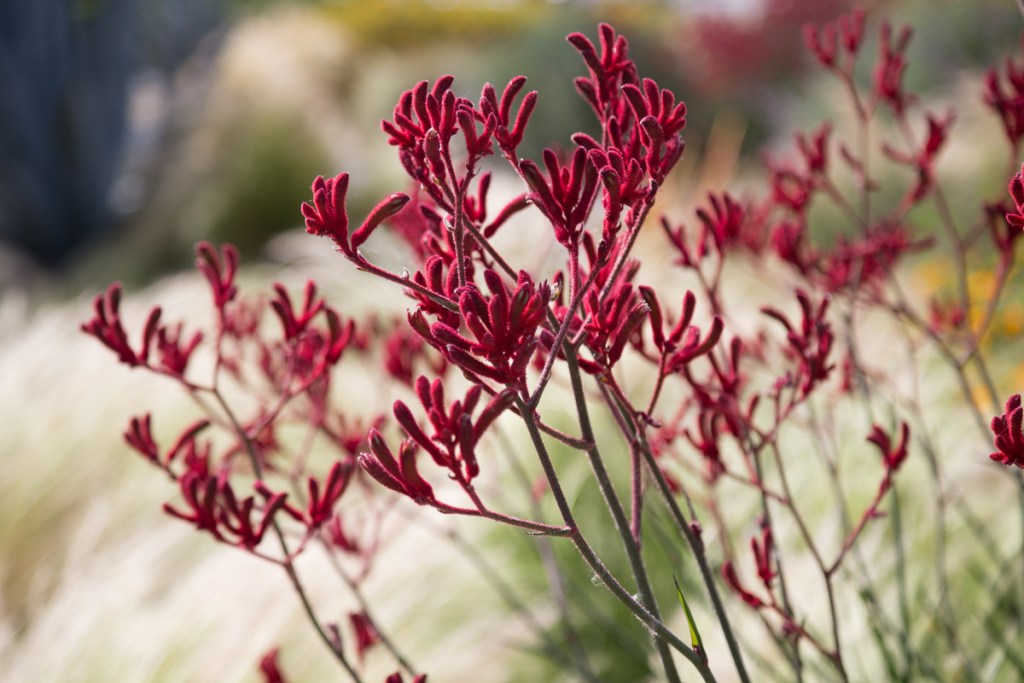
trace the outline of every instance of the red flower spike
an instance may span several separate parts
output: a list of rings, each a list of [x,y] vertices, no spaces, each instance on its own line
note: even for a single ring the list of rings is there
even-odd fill
[[[849,15],[845,15],[839,18],[840,35],[841,41],[848,53],[852,56],[856,54],[862,42],[866,12],[864,8],[857,6]]]
[[[904,26],[900,31],[898,36],[894,38],[892,26],[888,21],[883,21],[880,30],[879,56],[873,74],[875,95],[881,101],[886,103],[898,114],[902,114],[911,99],[903,90],[902,78],[906,63],[905,52],[914,31],[910,26]]]
[[[411,441],[403,442],[400,448],[399,460],[396,460],[377,428],[372,428],[367,439],[370,452],[359,454],[358,464],[380,484],[397,492],[406,495],[419,504],[428,504],[435,500],[432,488],[419,474],[415,462],[415,444]]]
[[[667,345],[670,350],[674,350],[677,346],[682,338],[684,332],[688,330],[696,308],[696,298],[691,291],[687,290],[683,298],[681,305],[681,314],[679,319],[670,332],[667,339]]]
[[[700,454],[705,466],[705,477],[710,484],[714,484],[727,471],[720,454],[719,439],[723,432],[721,427],[722,415],[710,409],[703,409],[698,413],[697,422],[697,428],[695,432],[688,428],[682,431],[684,437]]]
[[[365,612],[354,612],[349,614],[349,619],[355,638],[355,645],[357,657],[362,661],[366,651],[375,645],[380,642],[380,637],[376,629]]]
[[[350,247],[354,252],[364,243],[383,221],[398,213],[411,199],[408,195],[401,193],[393,193],[378,203],[369,213],[361,225],[352,234],[350,240]]]
[[[744,588],[740,582],[731,561],[726,561],[722,567],[722,574],[727,586],[741,597],[746,604],[755,609],[759,609],[765,606],[765,603],[758,597]]]
[[[179,323],[172,328],[161,326],[157,329],[156,340],[156,347],[158,358],[158,366],[174,377],[183,377],[193,352],[201,342],[203,338],[202,332],[196,331],[186,343],[182,339],[183,325]]]
[[[863,8],[857,7],[851,14],[840,17],[838,21],[826,23],[821,29],[811,24],[803,26],[803,36],[805,45],[819,63],[826,69],[851,73],[860,47],[862,43],[865,14]],[[837,63],[841,48],[845,58],[842,64]]]
[[[506,284],[496,272],[488,271],[483,275],[492,293],[486,297],[474,284],[459,288],[459,306],[462,320],[474,339],[463,336],[453,325],[446,322],[427,323],[419,311],[410,315],[410,324],[429,343],[439,350],[447,360],[473,376],[490,379],[506,386],[521,386],[525,381],[525,371],[536,347],[537,330],[544,319],[550,290],[546,282],[536,286],[527,273],[521,271],[514,292],[510,293]]]
[[[515,162],[517,149],[523,138],[526,126],[536,106],[538,94],[535,90],[524,95],[514,122],[511,121],[511,111],[514,100],[525,84],[527,79],[523,76],[517,76],[508,83],[499,102],[493,86],[489,83],[484,86],[478,106],[479,110],[486,120],[493,120],[494,136],[506,157]]]
[[[288,683],[287,679],[284,677],[279,668],[278,662],[279,648],[275,647],[262,656],[260,662],[259,669],[263,679],[263,683]]]
[[[224,244],[219,254],[214,246],[207,242],[201,241],[195,246],[196,258],[196,267],[206,278],[210,286],[214,304],[223,318],[225,305],[236,297],[237,291],[234,281],[238,269],[239,257],[237,249],[232,244]]]
[[[316,314],[323,310],[325,303],[323,299],[318,299],[316,295],[316,285],[314,281],[308,280],[305,286],[302,308],[297,314],[287,291],[281,283],[274,283],[273,288],[276,294],[275,298],[271,300],[270,305],[281,321],[285,340],[292,340],[303,334]]]
[[[661,90],[652,79],[643,79],[642,88],[630,83],[622,84],[621,91],[627,100],[641,132],[640,141],[647,151],[645,159],[647,173],[656,183],[661,184],[668,173],[681,156],[683,151],[683,143],[679,135],[686,123],[686,105],[682,102],[676,103],[674,95],[669,90]]]
[[[260,510],[253,495],[239,502],[226,476],[211,476],[196,469],[190,469],[179,478],[179,487],[189,510],[181,511],[168,504],[163,505],[165,512],[210,533],[216,540],[252,551],[258,546],[273,522],[274,515],[282,509],[295,517],[294,512],[286,506],[287,493],[273,493],[259,481],[253,487],[264,500]],[[260,515],[258,521],[253,521],[256,514]]]
[[[902,152],[893,148],[887,144],[883,146],[882,150],[884,154],[897,163],[909,166],[916,170],[918,177],[916,182],[908,192],[904,200],[905,205],[911,205],[917,203],[930,191],[934,184],[934,168],[938,154],[946,141],[949,129],[955,118],[953,112],[949,112],[945,117],[939,118],[931,113],[927,113],[928,135],[922,148],[911,153]]]
[[[804,42],[808,49],[821,65],[827,69],[835,68],[837,52],[837,37],[834,27],[827,25],[822,29],[812,24],[805,24],[802,30]]]
[[[308,481],[309,496],[304,521],[310,531],[317,529],[333,517],[333,509],[350,482],[354,466],[352,461],[337,461],[333,465],[324,482],[322,494],[320,484],[315,477],[310,477]]]
[[[482,396],[482,389],[479,385],[471,387],[462,401],[456,400],[448,407],[445,402],[444,387],[440,378],[432,382],[422,375],[415,383],[416,392],[426,414],[432,431],[429,436],[420,426],[409,407],[403,401],[396,401],[393,407],[395,418],[411,440],[428,452],[436,464],[451,471],[453,479],[466,485],[480,473],[474,453],[476,444],[493,421],[510,406],[514,397],[514,392],[507,389],[495,395],[473,422],[472,416]]]
[[[746,212],[743,206],[736,201],[729,193],[723,192],[720,196],[713,193],[708,194],[710,209],[703,207],[697,209],[696,214],[703,227],[703,235],[700,243],[701,251],[709,236],[719,254],[724,254],[727,247],[740,239],[742,227]],[[699,256],[704,257],[702,252]]]
[[[401,672],[395,672],[387,677],[384,683],[403,683],[403,678]],[[412,679],[412,683],[426,683],[427,678],[426,674],[419,674]]]
[[[1010,143],[1016,148],[1024,136],[1024,65],[1018,66],[1012,58],[1006,60],[1004,65],[1005,73],[1001,75],[995,67],[985,74],[983,100],[1001,118],[1004,130]],[[1008,91],[1004,91],[1003,85],[1004,77]]]
[[[808,138],[802,132],[796,135],[797,146],[806,163],[809,173],[814,176],[827,174],[828,162],[828,143],[832,128],[830,122],[826,122]]]
[[[566,40],[577,49],[587,66],[590,73],[589,78],[579,78],[575,80],[576,88],[593,109],[602,123],[607,122],[609,116],[615,116],[620,108],[620,84],[627,83],[635,84],[639,82],[634,63],[629,58],[628,42],[624,36],[616,35],[615,31],[610,25],[602,23],[598,26],[601,51],[600,56],[591,41],[581,33],[571,33]]]
[[[581,147],[577,147],[569,164],[563,167],[554,152],[548,148],[544,150],[543,156],[548,176],[547,180],[533,161],[523,160],[520,164],[520,172],[532,190],[530,199],[552,224],[557,242],[569,249],[575,249],[579,242],[583,227],[596,195],[597,185],[597,173],[587,158],[587,151]]]
[[[1015,206],[1014,211],[1005,213],[1006,222],[1013,228],[1024,229],[1024,163],[1021,168],[1013,177],[1008,185],[1008,189]]]
[[[279,510],[284,509],[294,517],[296,513],[286,505],[287,494],[272,492],[261,482],[255,482],[254,489],[265,499],[259,521],[254,522],[254,513],[258,512],[254,496],[250,496],[238,503],[232,490],[225,478],[222,490],[222,508],[218,519],[222,528],[236,536],[235,545],[251,551],[261,542],[266,532],[272,524],[273,517]]]
[[[629,208],[626,218],[627,224],[632,225],[651,198],[651,192],[645,181],[645,172],[639,160],[625,157],[621,150],[614,148],[603,149],[582,133],[573,137],[577,143],[588,149],[589,160],[597,172],[603,186],[603,197],[602,202],[605,213],[601,239],[611,244],[620,228],[619,221],[623,209]]]
[[[773,536],[771,529],[765,520],[761,521],[761,536],[760,543],[756,537],[751,539],[751,546],[754,556],[758,575],[765,588],[770,592],[776,573],[772,565],[772,557],[774,549]]]
[[[217,478],[209,476],[204,477],[195,472],[188,471],[179,478],[179,486],[183,497],[191,512],[181,512],[166,502],[163,507],[166,513],[190,523],[200,530],[205,530],[212,534],[218,541],[225,541],[218,528],[219,524],[216,511],[218,488],[219,483]]]
[[[877,425],[873,425],[871,434],[866,439],[881,450],[884,465],[889,473],[897,471],[907,457],[908,451],[909,425],[904,422],[901,426],[900,439],[894,446],[889,436]]]
[[[893,445],[889,436],[877,425],[873,425],[871,433],[866,439],[875,445],[881,453],[885,469],[885,473],[879,488],[878,500],[888,491],[892,484],[892,477],[906,459],[908,453],[909,427],[904,421],[901,426],[901,434],[899,442]]]
[[[606,355],[606,363],[609,368],[615,365],[620,359],[626,344],[650,313],[650,308],[644,303],[636,303],[627,315],[619,317],[620,323],[610,337],[611,342]]]
[[[497,231],[510,217],[529,206],[528,194],[524,193],[516,197],[503,207],[491,223],[484,227],[482,231],[484,236],[488,238],[492,237]]]
[[[305,219],[306,232],[313,235],[330,237],[346,256],[352,258],[356,255],[349,242],[348,233],[348,218],[345,206],[346,196],[349,183],[348,173],[341,173],[335,177],[328,179],[318,176],[312,184],[313,204],[302,202],[301,211]]]
[[[438,466],[449,467],[451,463],[451,456],[444,453],[439,446],[422,431],[408,406],[403,401],[396,401],[393,406],[393,412],[399,424],[410,438],[427,451]],[[429,414],[431,403],[423,403]],[[418,381],[425,381],[425,377],[420,377]]]
[[[412,278],[413,282],[442,300],[454,301],[458,300],[458,270],[454,263],[448,263],[440,256],[434,255],[427,259],[422,269],[416,272]],[[459,314],[442,305],[422,292],[413,290],[409,293],[419,304],[417,311],[434,316],[441,322],[456,328],[460,322]],[[471,280],[474,273],[472,261],[466,261],[466,278]],[[409,314],[411,323],[414,314]]]
[[[188,453],[190,450],[194,452],[195,446],[195,440],[199,433],[208,427],[210,423],[208,420],[202,419],[185,428],[173,445],[168,450],[163,460],[164,467],[169,467],[176,458],[183,453]],[[149,425],[149,416],[147,413],[145,426],[148,431]],[[189,468],[192,469],[192,464],[188,464]]]
[[[991,430],[994,435],[994,445],[998,450],[988,456],[993,460],[1007,466],[1015,466],[1024,469],[1024,432],[1022,432],[1022,423],[1024,416],[1020,394],[1014,394],[1006,401],[1004,414],[993,418],[991,422]]]
[[[639,285],[638,290],[648,307],[650,316],[652,333],[655,345],[659,351],[664,351],[665,347],[665,338],[663,328],[663,317],[659,301],[655,292],[651,287],[644,285]]]
[[[802,311],[802,321],[799,329],[794,328],[783,314],[773,308],[765,307],[761,309],[762,313],[778,321],[786,328],[789,347],[799,362],[798,374],[801,394],[804,398],[819,384],[826,379],[835,366],[827,361],[835,338],[826,317],[829,300],[826,296],[815,309],[808,295],[802,290],[797,290],[796,295]]]
[[[721,337],[724,327],[724,323],[718,316],[714,316],[707,334],[702,337],[699,329],[694,326],[688,327],[678,350],[669,357],[666,363],[666,370],[670,373],[681,371],[686,365],[696,358],[708,354]]]
[[[328,539],[332,545],[344,552],[353,555],[360,555],[362,552],[362,544],[356,539],[354,534],[346,531],[341,515],[335,514],[324,528]]]
[[[151,310],[144,328],[142,343],[139,352],[132,350],[120,317],[119,310],[121,295],[121,286],[119,282],[114,282],[108,286],[104,293],[94,298],[94,317],[80,326],[81,331],[94,337],[117,354],[119,361],[131,367],[146,365],[151,344],[158,327],[162,309],[155,307]]]
[[[124,434],[125,441],[148,460],[157,465],[162,465],[159,450],[152,436],[151,427],[151,414],[147,413],[142,418],[136,417],[131,418],[129,429]]]

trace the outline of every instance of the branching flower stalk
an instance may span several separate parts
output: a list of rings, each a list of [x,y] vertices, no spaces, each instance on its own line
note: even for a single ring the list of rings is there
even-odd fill
[[[348,173],[316,178],[301,211],[308,233],[327,238],[360,275],[388,281],[411,303],[404,320],[333,309],[310,281],[297,300],[279,283],[264,297],[241,296],[235,280],[239,265],[234,248],[197,245],[197,267],[207,283],[216,318],[211,334],[166,323],[160,307],[151,310],[133,344],[121,318],[118,283],[96,298],[92,318],[81,326],[128,366],[166,377],[192,398],[200,415],[169,447],[157,445],[149,414],[133,418],[125,435],[128,445],[175,483],[180,500],[164,509],[211,539],[282,567],[318,636],[353,681],[368,680],[363,653],[379,645],[397,669],[386,682],[425,681],[375,616],[374,597],[365,588],[394,509],[440,514],[525,535],[538,547],[560,628],[500,579],[477,549],[461,548],[535,634],[554,665],[594,682],[606,676],[575,624],[587,610],[568,599],[566,565],[551,552],[562,543],[634,618],[664,680],[686,680],[683,662],[707,682],[734,670],[743,683],[785,666],[797,681],[868,679],[841,605],[858,598],[872,616],[879,675],[941,678],[934,652],[959,652],[962,669],[974,673],[993,656],[1014,665],[1007,640],[975,638],[1002,617],[994,606],[978,629],[959,592],[979,581],[951,563],[951,514],[959,514],[978,534],[990,586],[1015,571],[1024,605],[1024,547],[988,531],[975,502],[953,485],[915,356],[928,348],[946,365],[983,440],[994,439],[993,467],[1012,467],[1024,530],[1024,409],[1017,393],[989,424],[979,389],[994,403],[1005,393],[988,344],[1012,295],[1017,236],[1024,234],[1024,166],[1009,182],[1009,200],[981,203],[983,220],[962,231],[958,204],[942,185],[939,159],[956,130],[954,112],[930,113],[903,85],[912,31],[881,22],[869,80],[860,78],[869,23],[860,8],[832,22],[803,30],[814,62],[848,93],[852,132],[827,122],[795,137],[792,149],[765,158],[765,186],[740,196],[718,190],[697,207],[692,225],[652,213],[684,150],[685,104],[637,70],[625,38],[603,23],[596,42],[577,32],[567,37],[586,68],[574,85],[594,115],[600,134],[576,133],[568,145],[546,147],[536,162],[519,150],[541,96],[518,75],[503,88],[485,85],[477,101],[457,94],[452,75],[412,86],[381,125],[411,183],[406,191],[388,194],[354,227],[347,211]],[[929,579],[913,570],[910,486],[894,486],[922,450],[930,473],[936,547]],[[982,98],[1000,120],[1011,159],[1024,141],[1024,68],[1012,60],[985,75]],[[344,620],[317,613],[294,565],[299,555],[325,552],[354,608]],[[924,312],[895,276],[906,256],[932,248],[938,232],[953,275]],[[389,406],[347,406],[332,393],[350,358],[380,370],[394,402]],[[874,356],[862,336],[872,316],[885,317],[906,341],[909,393]],[[609,515],[581,528],[556,442],[588,460],[587,487],[599,492]],[[649,235],[667,242],[677,271],[694,276],[697,292],[656,286],[634,247]],[[651,543],[670,536],[702,589],[687,599],[676,584],[682,612],[657,599],[671,591]],[[493,238],[500,231],[520,230],[532,242],[539,227],[561,256],[551,271],[521,267],[522,256]],[[731,290],[731,268],[769,265],[763,277],[783,275],[785,296],[740,296]],[[405,242],[397,272],[372,261],[360,248],[383,229]],[[618,541],[638,594],[595,549],[594,538],[604,532]],[[517,427],[531,447],[512,446],[512,475],[495,473],[492,452]],[[812,207],[823,204],[846,225],[831,244],[821,244]],[[994,262],[994,285],[986,302],[975,300],[971,267]],[[663,503],[676,534],[652,534],[651,495]],[[498,172],[521,183],[512,199],[498,202],[489,191]],[[885,531],[891,533],[892,569],[868,550]],[[266,681],[284,681],[273,649],[259,665]],[[745,621],[768,632],[767,649],[741,635]],[[197,382],[194,355],[212,358],[211,379]],[[940,626],[923,637],[915,619],[931,610]],[[507,475],[528,490],[528,505],[507,494]],[[292,425],[304,435],[295,452],[280,441]],[[809,555],[812,581],[796,576],[797,554]],[[834,494],[830,513],[819,513],[817,488]],[[867,434],[849,441],[837,432],[848,421]],[[914,224],[929,203],[938,217],[934,226]],[[723,652],[708,650],[701,632],[723,637]],[[611,438],[594,426],[595,415],[610,415]],[[821,541],[822,529],[840,530],[834,547]],[[884,181],[899,197],[891,202],[878,192]],[[265,548],[267,534],[277,537],[278,554]],[[734,519],[746,508],[760,511],[754,519]],[[814,486],[799,480],[823,471]]]

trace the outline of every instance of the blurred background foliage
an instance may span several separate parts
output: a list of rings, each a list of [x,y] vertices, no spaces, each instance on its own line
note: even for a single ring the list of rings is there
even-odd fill
[[[830,114],[827,90],[815,97],[799,35],[802,24],[827,20],[851,6],[849,0],[603,1],[315,0],[13,0],[0,6],[0,238],[4,246],[0,284],[5,289],[64,283],[64,292],[116,277],[139,282],[188,263],[195,239],[232,240],[252,259],[273,235],[299,225],[298,208],[314,175],[353,172],[353,212],[372,204],[375,197],[404,181],[378,129],[401,92],[419,80],[453,72],[459,92],[474,98],[485,81],[500,86],[521,72],[542,96],[524,151],[535,157],[545,145],[567,145],[570,133],[592,127],[587,109],[570,84],[583,67],[563,37],[576,29],[593,36],[597,21],[609,21],[628,37],[641,71],[678,93],[689,104],[689,169],[702,162],[703,184],[724,184],[738,175],[743,159],[766,141]],[[917,28],[908,80],[923,90],[948,88],[958,72],[992,62],[1014,44],[1019,20],[1012,2],[877,1],[878,13],[912,22]],[[680,184],[701,184],[683,169]]]

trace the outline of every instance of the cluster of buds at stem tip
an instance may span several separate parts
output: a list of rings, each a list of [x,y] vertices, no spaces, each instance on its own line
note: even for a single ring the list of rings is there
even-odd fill
[[[525,386],[525,373],[537,345],[537,331],[545,317],[551,290],[546,282],[536,285],[525,271],[520,271],[514,291],[510,289],[497,272],[487,269],[483,276],[491,294],[486,295],[471,283],[457,289],[460,318],[473,338],[465,336],[445,320],[429,324],[421,309],[409,314],[409,323],[422,338],[440,351],[447,361],[458,367],[473,381],[492,380],[504,386],[521,388]]]
[[[712,193],[708,194],[708,207],[699,207],[695,212],[701,226],[695,244],[689,244],[686,238],[687,228],[682,224],[674,228],[665,216],[661,218],[661,225],[673,247],[681,254],[675,263],[686,268],[699,268],[712,247],[722,258],[730,246],[741,240],[747,214],[747,208],[726,191],[718,195]]]
[[[887,433],[878,425],[873,425],[872,430],[867,440],[875,445],[881,453],[885,470],[885,475],[879,490],[879,497],[883,495],[891,486],[893,476],[907,458],[909,445],[909,427],[907,423],[903,422],[900,429],[900,438],[895,444]]]
[[[183,335],[183,327],[180,323],[170,326],[161,323],[162,309],[158,306],[152,308],[144,324],[141,341],[137,349],[132,347],[120,316],[121,284],[114,282],[94,300],[94,317],[81,325],[82,331],[94,337],[117,354],[119,361],[131,367],[147,367],[174,377],[183,377],[193,353],[205,336],[200,332],[196,332],[186,339]],[[156,362],[151,364],[150,353],[155,347],[157,357]]]
[[[905,165],[916,170],[917,177],[904,199],[904,205],[909,207],[924,198],[931,190],[935,184],[934,169],[937,158],[947,139],[949,130],[955,118],[954,113],[950,112],[941,118],[929,112],[926,117],[928,129],[924,143],[920,148],[911,152],[900,151],[887,144],[882,147],[883,153],[897,163]]]
[[[671,374],[679,372],[694,359],[709,353],[720,338],[724,327],[722,320],[717,316],[713,316],[710,329],[703,335],[698,327],[691,324],[696,308],[696,297],[689,291],[684,295],[679,319],[666,334],[664,317],[656,293],[649,286],[640,286],[639,291],[650,310],[651,327],[655,346],[664,358],[664,374]]]
[[[991,69],[985,74],[983,100],[1000,117],[1004,130],[1011,145],[1016,149],[1024,137],[1024,66],[1018,66],[1012,58],[1006,58],[1002,76],[996,68]],[[1005,85],[1008,90],[1004,90],[1004,80]]]
[[[420,474],[417,467],[416,459],[418,448],[414,440],[408,439],[401,443],[397,460],[377,428],[372,428],[367,438],[369,452],[361,454],[358,458],[359,465],[379,483],[387,488],[407,496],[419,504],[430,504],[436,500],[431,486]]]
[[[287,493],[273,492],[258,480],[254,485],[254,489],[263,502],[258,504],[254,495],[239,500],[226,474],[212,475],[191,470],[184,473],[179,479],[179,488],[187,508],[182,511],[168,503],[163,508],[168,514],[186,521],[200,530],[210,533],[215,539],[253,552],[272,525],[275,514],[286,507]]]
[[[597,185],[597,174],[593,165],[589,162],[586,150],[582,147],[577,147],[570,162],[563,167],[554,151],[547,149],[542,153],[548,176],[547,180],[536,164],[528,159],[520,162],[520,171],[532,190],[530,198],[552,226],[557,241],[571,251],[578,249],[583,228],[596,195]]]
[[[514,393],[507,389],[497,394],[489,401],[474,422],[472,414],[480,403],[483,392],[481,385],[472,386],[462,401],[457,400],[446,408],[443,382],[438,378],[432,382],[422,376],[416,380],[415,390],[428,418],[433,433],[429,437],[419,425],[408,406],[400,400],[395,402],[393,410],[396,419],[409,438],[425,450],[438,466],[448,469],[453,479],[466,485],[479,474],[479,466],[476,455],[476,446],[483,434],[496,418],[512,404]]]
[[[305,510],[300,510],[287,503],[287,494],[272,491],[261,481],[254,482],[253,488],[263,502],[252,496],[239,500],[224,466],[216,472],[211,472],[209,443],[197,444],[197,436],[211,424],[206,420],[200,420],[185,428],[171,447],[162,454],[152,435],[151,415],[132,419],[124,436],[127,443],[147,460],[162,469],[178,484],[187,509],[181,510],[168,504],[163,507],[167,513],[188,522],[200,530],[208,532],[217,540],[252,551],[259,544],[277,512],[282,511],[305,526],[309,535],[333,518],[335,507],[350,482],[354,467],[353,460],[336,461],[322,482],[312,475],[308,480],[308,495]],[[176,467],[181,461],[183,468]]]
[[[874,91],[878,100],[888,105],[898,115],[902,114],[913,99],[904,91],[902,80],[907,61],[905,54],[914,30],[908,25],[903,26],[894,38],[893,27],[889,21],[883,21],[880,27],[879,55],[873,73]]]
[[[1024,230],[1024,165],[1022,165],[1020,170],[1013,176],[1008,186],[1009,192],[1014,204],[1014,209],[1005,214],[1006,222],[1013,228],[1020,230]]]
[[[722,567],[722,574],[727,586],[741,598],[746,604],[755,609],[760,609],[770,604],[774,604],[772,589],[773,582],[777,574],[773,566],[774,544],[772,531],[770,525],[762,518],[761,525],[761,538],[752,537],[750,543],[755,562],[757,575],[770,597],[768,603],[743,586],[731,561],[726,561]]]
[[[358,265],[366,260],[358,253],[359,248],[382,222],[402,209],[410,199],[408,195],[401,193],[395,193],[384,199],[373,208],[360,226],[350,236],[349,231],[349,221],[345,204],[349,181],[348,173],[342,173],[328,180],[319,175],[312,184],[313,204],[304,202],[300,208],[305,219],[306,231],[313,235],[330,237],[342,254]]]
[[[865,16],[864,8],[857,7],[851,14],[842,16],[836,22],[828,22],[820,29],[812,24],[806,24],[803,28],[803,38],[808,49],[820,64],[825,68],[847,74],[852,74],[855,61],[863,40]]]
[[[994,435],[994,445],[998,450],[988,456],[993,460],[1007,466],[1015,466],[1024,469],[1024,432],[1022,432],[1022,423],[1024,416],[1020,394],[1014,394],[1006,401],[1004,413],[993,418],[991,422],[991,430]]]
[[[816,308],[807,293],[802,290],[797,290],[796,295],[802,314],[802,319],[799,327],[794,327],[782,313],[772,307],[762,307],[762,313],[776,320],[786,328],[789,349],[798,361],[799,388],[801,397],[805,397],[820,383],[826,379],[835,365],[828,362],[834,339],[830,323],[826,319],[829,297],[824,297]]]

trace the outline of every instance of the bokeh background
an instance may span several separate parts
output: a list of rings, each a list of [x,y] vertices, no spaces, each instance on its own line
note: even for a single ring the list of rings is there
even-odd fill
[[[240,247],[250,283],[301,282],[311,274],[344,290],[343,264],[326,245],[302,236],[299,209],[313,177],[346,170],[352,174],[351,209],[357,216],[386,193],[405,188],[406,180],[379,127],[400,93],[419,81],[452,72],[458,92],[474,98],[486,81],[501,84],[520,72],[542,94],[524,150],[529,157],[593,125],[570,83],[583,67],[563,37],[573,30],[594,36],[597,22],[606,20],[628,37],[641,73],[672,89],[688,104],[687,155],[664,192],[663,208],[682,216],[707,191],[757,182],[760,150],[785,141],[795,129],[835,115],[835,93],[803,53],[800,27],[832,18],[851,6],[846,0],[683,0],[667,1],[429,0],[334,1],[236,0],[6,0],[0,11],[0,681],[256,681],[255,661],[270,645],[285,643],[284,661],[297,680],[318,680],[331,666],[317,650],[277,572],[199,538],[159,512],[167,488],[121,443],[121,427],[141,403],[172,416],[186,411],[169,387],[114,366],[111,358],[77,331],[93,294],[117,279],[131,292],[125,315],[137,321],[156,299],[186,316],[203,307],[202,287],[188,272],[196,240],[229,241]],[[947,188],[954,198],[988,196],[1005,186],[1001,131],[980,105],[979,73],[1020,47],[1021,12],[1011,0],[894,0],[867,3],[873,17],[887,16],[916,26],[907,82],[937,106],[954,101],[972,135],[959,141],[942,165],[965,179]],[[435,622],[446,635],[434,662],[440,680],[468,680],[486,655],[529,660],[514,637],[484,651],[476,650],[482,628],[507,629],[499,603],[474,581],[464,561],[451,560],[448,572],[465,573],[466,594],[495,608],[464,625],[441,612],[451,601],[429,591],[447,557],[425,533],[414,533],[395,558],[435,553],[437,567],[404,567],[402,595],[383,614],[413,639]],[[924,261],[913,266],[926,286],[942,266]],[[1007,339],[1021,329],[1024,313],[1002,320]],[[495,671],[484,680],[507,680]]]

